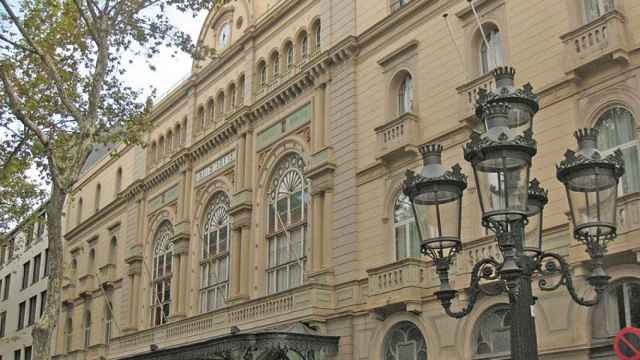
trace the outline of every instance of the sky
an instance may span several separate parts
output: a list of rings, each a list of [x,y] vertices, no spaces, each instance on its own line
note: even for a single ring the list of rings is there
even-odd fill
[[[150,88],[154,86],[157,90],[157,99],[170,90],[190,73],[192,62],[191,56],[183,52],[179,51],[175,58],[171,56],[174,49],[165,49],[156,56],[149,62],[156,67],[155,71],[151,70],[148,65],[143,56],[133,58],[133,63],[129,64],[125,76],[125,80],[135,88],[144,89],[144,98],[150,93]],[[197,41],[200,29],[206,17],[206,12],[202,12],[195,17],[190,13],[183,13],[173,8],[167,8],[167,15],[173,25],[191,35],[193,42]]]

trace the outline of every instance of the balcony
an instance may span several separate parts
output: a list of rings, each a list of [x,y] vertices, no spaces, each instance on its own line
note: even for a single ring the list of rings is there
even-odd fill
[[[405,113],[399,117],[385,124],[374,129],[377,137],[377,150],[376,158],[385,161],[389,161],[398,156],[415,149],[419,144],[419,139],[420,135],[418,119],[416,115],[409,113]]]
[[[332,306],[330,289],[322,285],[310,284],[278,294],[253,300],[166,324],[158,327],[129,334],[113,339],[109,347],[109,358],[124,358],[136,353],[148,351],[150,344],[161,344],[164,348],[181,344],[229,334],[231,326],[237,326],[244,328],[266,327],[295,320],[309,319],[326,314]]]
[[[457,269],[459,275],[463,275],[470,274],[474,266],[481,260],[487,258],[492,258],[498,261],[502,261],[503,259],[502,255],[494,236],[487,236],[476,240],[468,242],[464,242],[463,244],[461,253],[457,255]]]
[[[95,275],[91,274],[86,274],[79,278],[78,285],[78,294],[81,295],[90,294],[94,291],[97,290]]]
[[[115,264],[106,264],[99,269],[98,276],[98,281],[101,286],[112,284],[117,280],[116,268]]]
[[[467,119],[475,115],[475,106],[481,89],[489,91],[495,90],[495,80],[492,73],[489,72],[467,83],[460,86],[456,89],[459,95],[460,103],[460,109],[462,109],[461,119]]]
[[[429,263],[419,259],[413,258],[407,258],[396,262],[367,270],[368,276],[368,293],[367,304],[369,309],[379,309],[390,305],[401,304],[406,304],[406,311],[418,311],[418,306],[422,297],[429,288],[436,288],[440,285],[433,269]]]
[[[76,287],[74,283],[68,281],[64,283],[62,290],[62,302],[66,302],[70,303],[74,301],[76,299],[77,295],[76,291]]]
[[[629,43],[626,32],[625,18],[623,14],[617,10],[613,10],[595,20],[561,36],[561,39],[565,45],[566,61],[567,67],[564,71],[568,74],[574,74],[578,75],[592,67],[602,63],[611,61],[616,62],[629,62]]]

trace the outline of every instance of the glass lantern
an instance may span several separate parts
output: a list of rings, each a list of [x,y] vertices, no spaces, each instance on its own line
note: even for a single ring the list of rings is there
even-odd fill
[[[461,172],[458,165],[454,166],[451,170],[447,170],[442,164],[441,158],[442,146],[438,145],[427,144],[420,147],[420,151],[423,157],[424,167],[420,174],[416,174],[412,171],[407,171],[407,177],[404,184],[404,194],[408,196],[412,205],[421,241],[421,249],[423,253],[436,261],[443,260],[449,261],[460,249],[462,202],[462,194],[467,185],[466,178]]]
[[[530,181],[528,192],[528,212],[527,217],[528,221],[525,227],[524,246],[524,252],[530,256],[537,256],[541,254],[543,250],[542,244],[543,220],[543,214],[544,208],[548,202],[548,191],[541,187],[539,181],[535,178]]]
[[[484,106],[483,113],[487,127],[487,132],[481,135],[476,134],[472,137],[471,142],[465,145],[465,159],[471,162],[477,187],[484,224],[495,230],[495,224],[506,224],[526,218],[528,210],[528,189],[531,160],[536,151],[536,145],[531,136],[531,131],[527,131],[522,135],[516,135],[508,126],[508,115],[510,106],[503,103],[490,103]]]
[[[565,158],[557,168],[557,177],[565,186],[574,228],[574,238],[586,244],[590,252],[595,251],[597,256],[607,248],[605,243],[615,238],[617,229],[616,222],[616,207],[619,178],[624,174],[624,164],[620,150],[604,158],[597,148],[598,129],[593,128],[579,129],[575,134],[578,144],[578,152],[567,151]]]

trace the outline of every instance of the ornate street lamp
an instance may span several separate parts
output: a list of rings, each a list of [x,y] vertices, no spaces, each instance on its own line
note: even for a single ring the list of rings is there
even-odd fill
[[[445,278],[442,278],[443,290],[451,290],[448,281],[448,272],[452,259],[460,251],[461,241],[462,194],[467,186],[467,177],[461,173],[460,165],[455,164],[451,170],[447,170],[442,164],[441,154],[442,145],[422,145],[419,149],[423,157],[424,169],[419,175],[410,170],[407,171],[404,186],[404,193],[411,201],[421,241],[421,252],[433,259],[439,272]]]
[[[482,214],[482,225],[494,232],[503,258],[501,262],[492,257],[479,260],[471,270],[471,282],[466,292],[468,303],[460,310],[451,309],[458,291],[451,288],[449,280],[449,269],[454,256],[462,251],[461,232],[461,199],[468,182],[457,164],[449,171],[442,165],[440,145],[425,145],[420,148],[424,161],[424,169],[420,175],[408,170],[403,191],[411,200],[422,243],[422,253],[432,258],[440,279],[440,289],[435,293],[449,317],[460,318],[471,312],[480,294],[491,296],[507,294],[511,305],[511,355],[514,360],[537,359],[537,344],[534,320],[530,308],[533,304],[531,284],[533,273],[539,273],[543,277],[537,282],[541,291],[552,291],[564,285],[575,302],[585,306],[592,306],[598,302],[605,290],[609,279],[602,265],[607,243],[616,237],[615,214],[618,182],[624,171],[622,156],[619,151],[605,158],[596,148],[597,131],[593,129],[579,130],[576,134],[579,145],[578,152],[569,151],[557,169],[558,179],[565,184],[574,227],[574,237],[585,245],[593,261],[592,271],[586,280],[597,291],[594,300],[579,297],[574,287],[569,265],[561,255],[544,250],[542,244],[542,226],[543,210],[548,201],[547,194],[536,179],[529,181],[532,158],[537,151],[532,129],[533,116],[538,110],[537,100],[529,83],[522,89],[515,89],[513,85],[514,69],[506,67],[494,69],[497,87],[496,93],[482,93],[477,112],[484,122],[486,130],[483,134],[474,133],[464,148],[464,157],[472,166]],[[492,282],[492,286],[481,286],[482,280]],[[544,275],[559,275],[548,281]]]

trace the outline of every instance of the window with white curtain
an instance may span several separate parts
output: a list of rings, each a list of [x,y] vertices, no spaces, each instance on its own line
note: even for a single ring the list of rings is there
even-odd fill
[[[279,161],[272,176],[268,201],[268,220],[267,239],[268,243],[267,292],[274,293],[302,285],[306,259],[305,248],[308,235],[307,217],[309,198],[309,181],[303,176],[304,162],[301,156],[295,153],[290,153]]]
[[[84,349],[86,350],[90,347],[91,343],[91,326],[92,322],[91,317],[91,312],[90,310],[86,310],[84,314]]]
[[[625,163],[625,172],[622,178],[620,188],[620,193],[625,194],[640,191],[640,141],[636,124],[633,114],[627,108],[620,106],[615,106],[606,110],[598,119],[597,126],[599,130],[598,141],[598,145],[601,151],[605,154],[609,154],[618,149],[622,152]]]
[[[412,78],[410,74],[406,74],[403,79],[400,85],[398,92],[398,101],[399,113],[400,115],[414,111],[413,110],[413,82]]]
[[[615,334],[621,329],[628,327],[640,327],[640,282],[632,280],[627,280],[610,287],[605,303],[609,328],[611,334]]]
[[[173,255],[174,245],[171,239],[173,236],[173,228],[170,222],[164,221],[159,227],[154,238],[153,259],[153,267],[152,302],[151,306],[152,310],[152,324],[157,326],[166,323],[170,314],[171,296],[172,261]]]
[[[588,23],[613,10],[614,8],[614,0],[584,0],[584,4],[585,16],[586,22]]]
[[[401,192],[398,197],[394,205],[393,213],[394,223],[394,232],[396,248],[396,259],[399,260],[409,257],[420,257],[420,240],[410,199]]]
[[[224,306],[227,297],[229,285],[229,252],[230,230],[230,219],[228,213],[230,202],[226,193],[217,191],[211,199],[208,204],[203,224],[202,231],[203,236],[202,241],[201,276],[201,311],[204,312],[210,311]]]
[[[508,359],[510,356],[510,334],[511,318],[509,306],[505,304],[501,304],[490,308],[481,315],[475,324],[472,336],[472,345],[473,359]]]
[[[502,38],[500,31],[495,25],[489,23],[482,26],[482,28],[486,37],[486,42],[480,33],[480,60],[481,74],[484,74],[499,66],[504,65],[504,56]]]
[[[426,342],[422,333],[418,327],[412,323],[407,321],[402,321],[391,328],[385,336],[384,343],[384,360],[427,360],[427,353]]]

